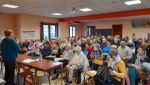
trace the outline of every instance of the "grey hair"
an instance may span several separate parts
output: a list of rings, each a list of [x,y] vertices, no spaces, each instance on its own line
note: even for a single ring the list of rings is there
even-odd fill
[[[142,68],[144,68],[146,72],[146,73],[150,74],[150,63],[145,62],[142,64]]]
[[[121,41],[120,44],[124,44],[125,46],[125,41]]]
[[[66,45],[70,47],[71,49],[71,45],[68,41]]]
[[[75,51],[81,52],[79,51],[81,51],[81,47],[80,46],[76,46],[74,50]]]
[[[110,56],[117,56],[118,54],[118,50],[116,49],[111,49],[109,53]]]
[[[79,40],[76,42],[81,45],[81,41]]]
[[[117,45],[111,45],[112,50],[113,49],[117,49]]]

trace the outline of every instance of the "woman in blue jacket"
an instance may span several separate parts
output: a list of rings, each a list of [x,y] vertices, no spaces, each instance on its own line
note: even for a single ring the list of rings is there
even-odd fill
[[[3,39],[1,45],[2,58],[4,63],[5,68],[5,72],[4,79],[6,82],[6,84],[4,85],[15,85],[14,82],[14,75],[15,67],[16,59],[18,55],[18,51],[19,51],[21,50],[19,44],[15,43],[17,42],[13,39],[13,31],[9,29],[4,32],[6,38]]]

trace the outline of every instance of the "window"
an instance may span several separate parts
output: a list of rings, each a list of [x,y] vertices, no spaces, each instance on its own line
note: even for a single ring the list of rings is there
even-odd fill
[[[86,31],[87,31],[86,35],[89,36],[91,35],[91,28],[89,27],[87,27]]]
[[[57,29],[58,25],[57,24],[53,24],[41,23],[41,40],[44,40],[45,38],[49,39],[50,38],[57,38],[58,36],[58,27]]]
[[[69,32],[69,36],[72,37],[76,36],[76,27],[74,26],[70,26]]]
[[[49,32],[48,25],[43,25],[43,39],[45,39],[47,37],[49,40],[49,35],[48,37]]]
[[[86,34],[87,36],[96,35],[96,33],[95,28],[97,27],[93,26],[87,26],[86,29]]]

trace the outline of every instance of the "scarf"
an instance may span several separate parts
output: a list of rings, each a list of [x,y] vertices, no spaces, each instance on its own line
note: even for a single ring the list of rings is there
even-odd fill
[[[95,59],[94,58],[102,60],[100,59],[102,59],[101,54],[101,52],[99,51],[92,51],[91,56],[90,54],[91,59]]]
[[[142,64],[141,60],[142,62],[147,56],[144,54],[141,55],[137,54],[137,58],[135,62],[135,65],[139,66],[143,65]]]
[[[109,66],[113,68],[115,64],[119,62],[121,58],[120,57],[118,54],[117,57],[113,59]]]

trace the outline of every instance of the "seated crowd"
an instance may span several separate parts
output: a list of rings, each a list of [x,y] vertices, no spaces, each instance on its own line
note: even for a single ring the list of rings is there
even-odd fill
[[[138,82],[138,80],[144,79],[140,76],[143,75],[148,75],[146,79],[147,80],[143,80],[144,83],[148,82],[148,80],[150,80],[150,51],[150,42],[149,42],[144,38],[130,38],[126,36],[126,37],[121,39],[119,36],[107,36],[109,37],[101,36],[97,36],[91,35],[93,36],[87,36],[85,37],[81,36],[69,38],[62,40],[58,38],[56,39],[52,39],[48,40],[46,39],[41,42],[38,40],[29,40],[31,41],[25,40],[22,44],[21,42],[20,46],[22,49],[22,51],[18,53],[35,57],[38,56],[42,56],[42,58],[54,61],[58,58],[59,58],[58,62],[63,62],[63,66],[67,68],[65,84],[68,85],[72,83],[72,78],[74,71],[81,68],[86,68],[88,72],[89,68],[89,67],[93,70],[97,70],[102,66],[95,64],[93,64],[93,60],[96,59],[104,61],[104,56],[107,56],[107,62],[109,67],[112,67],[112,70],[109,71],[109,75],[111,75],[110,81],[106,80],[105,82],[98,82],[99,80],[95,78],[95,85],[107,85],[112,84],[117,85],[121,84],[122,80],[129,76],[129,81],[132,85],[136,85]],[[57,79],[59,75],[59,68],[54,69],[54,75],[52,79],[53,80]],[[48,56],[54,56],[52,57],[46,57]]]

